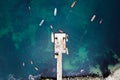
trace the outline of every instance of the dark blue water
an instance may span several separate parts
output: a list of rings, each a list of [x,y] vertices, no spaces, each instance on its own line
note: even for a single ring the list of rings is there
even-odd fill
[[[50,25],[52,25],[55,32],[56,32],[60,29],[61,29],[69,35],[69,41],[67,44],[67,46],[69,50],[69,54],[68,56],[64,54],[63,57],[63,75],[87,74],[92,73],[96,73],[96,72],[100,73],[104,76],[106,76],[110,73],[109,66],[113,66],[117,64],[119,64],[120,60],[120,30],[119,32],[120,28],[119,29],[120,24],[119,20],[120,18],[119,1],[117,0],[105,0],[107,1],[101,0],[77,0],[77,1],[73,8],[71,8],[71,4],[75,1],[71,0],[56,0],[58,1],[50,0],[11,0],[13,1],[7,0],[1,0],[0,3],[0,75],[1,79],[7,79],[12,73],[15,77],[19,78],[23,78],[26,77],[30,74],[35,75],[41,74],[45,76],[55,76],[56,74],[56,60],[54,59],[53,50],[53,45],[50,40],[51,40],[51,34]],[[55,8],[57,8],[57,15],[55,16],[53,15],[54,9]],[[39,26],[39,22],[40,23],[43,18],[45,20],[42,26]],[[96,16],[93,22],[90,21],[93,15],[97,15]],[[102,22],[100,25],[99,22],[102,18]],[[82,74],[81,71],[82,68],[84,71]],[[39,70],[35,70],[35,67],[39,68],[37,69]],[[30,62],[31,60],[33,63],[32,65]],[[23,61],[25,64],[25,66],[23,66]]]

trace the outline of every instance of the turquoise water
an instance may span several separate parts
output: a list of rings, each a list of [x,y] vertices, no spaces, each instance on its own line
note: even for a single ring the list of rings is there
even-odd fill
[[[69,35],[68,40],[67,46],[69,50],[69,55],[63,55],[63,75],[87,74],[91,73],[95,73],[97,72],[103,74],[103,76],[108,76],[106,75],[110,73],[110,71],[108,67],[113,66],[119,63],[120,61],[120,34],[119,11],[119,1],[117,0],[81,0],[77,0],[75,5],[72,8],[71,5],[74,1],[75,0],[56,0],[58,1],[52,0],[11,0],[13,1],[7,0],[1,0],[0,3],[0,76],[2,80],[2,78],[6,78],[11,74],[12,74],[17,77],[22,78],[26,77],[30,74],[35,75],[41,74],[45,76],[55,76],[56,68],[56,61],[54,58],[53,49],[53,45],[50,40],[51,40],[51,32],[50,25],[54,26],[53,27],[53,29],[56,33],[60,28],[62,30]],[[54,8],[57,8],[57,14],[55,17],[54,14]],[[93,15],[97,15],[92,23],[91,19]],[[41,27],[39,24],[42,19],[44,22]],[[99,21],[101,20],[103,21],[100,25]],[[39,68],[37,69],[39,70],[35,70],[35,67]],[[80,73],[81,69],[85,70],[81,72]],[[32,60],[33,64],[30,63]],[[23,63],[25,64],[23,67]]]

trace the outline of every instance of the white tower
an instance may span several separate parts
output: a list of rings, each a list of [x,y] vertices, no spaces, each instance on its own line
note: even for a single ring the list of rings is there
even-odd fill
[[[53,44],[54,42],[54,51],[55,59],[57,59],[57,80],[62,80],[62,53],[64,53],[68,54],[68,48],[66,48],[66,42],[68,41],[67,36],[67,34],[65,33],[52,33],[51,36],[51,40]]]

